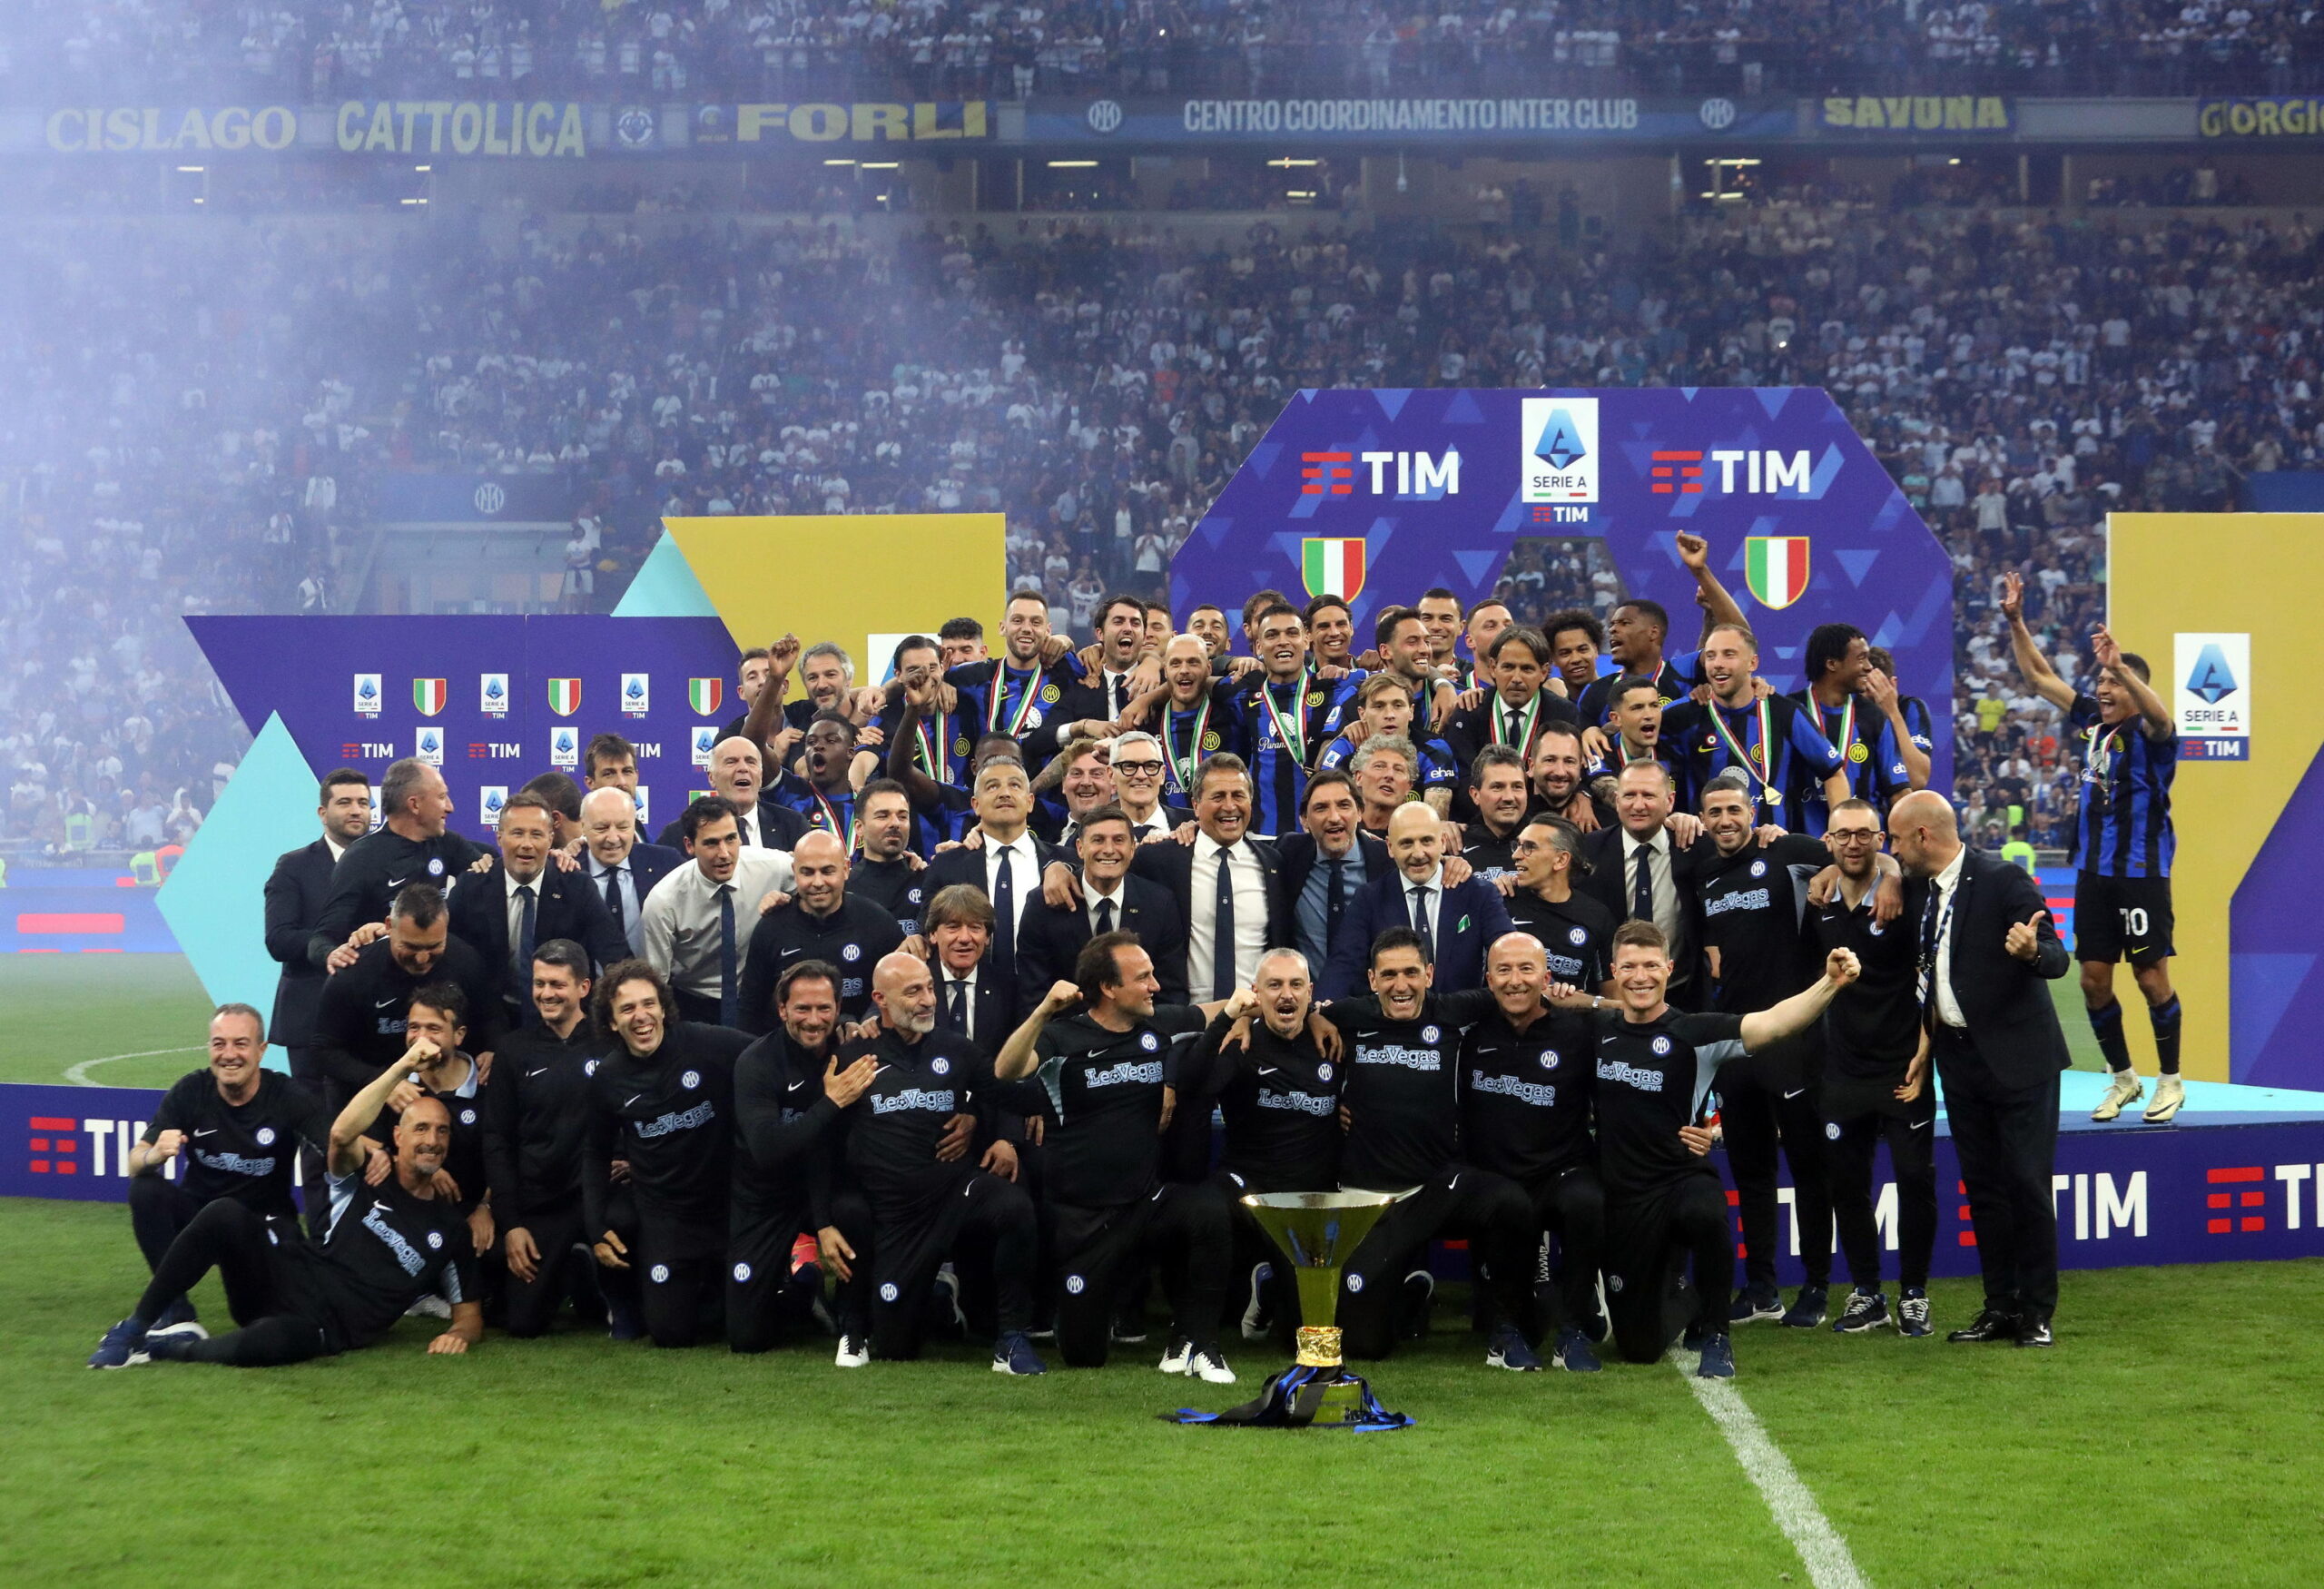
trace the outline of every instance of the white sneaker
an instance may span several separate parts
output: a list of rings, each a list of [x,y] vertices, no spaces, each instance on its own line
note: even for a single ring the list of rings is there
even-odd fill
[[[1236,1377],[1216,1349],[1203,1349],[1192,1353],[1185,1372],[1207,1383],[1216,1385],[1236,1384]]]
[[[405,1317],[425,1317],[448,1320],[450,1317],[450,1305],[442,1296],[431,1293],[420,1297],[407,1308]]]
[[[2097,1108],[2093,1110],[2091,1118],[2093,1121],[2110,1121],[2115,1120],[2125,1107],[2140,1099],[2143,1094],[2143,1087],[2135,1071],[2110,1072],[2107,1089]]]
[[[834,1359],[835,1366],[842,1368],[855,1368],[867,1366],[871,1360],[868,1340],[862,1336],[842,1333],[840,1337]]]
[[[2159,1077],[2153,1099],[2142,1115],[2143,1120],[2150,1123],[2164,1123],[2173,1119],[2184,1103],[2184,1094],[2181,1078],[2176,1074],[2165,1074]]]
[[[204,1340],[209,1338],[209,1333],[204,1326],[195,1320],[185,1320],[175,1324],[157,1327],[148,1333],[148,1339],[182,1338],[189,1340]]]
[[[1190,1372],[1190,1363],[1194,1355],[1191,1342],[1174,1337],[1157,1366],[1159,1372],[1182,1376]]]

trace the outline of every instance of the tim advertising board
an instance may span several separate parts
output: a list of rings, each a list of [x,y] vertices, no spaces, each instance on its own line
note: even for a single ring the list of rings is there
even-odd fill
[[[1762,674],[1781,691],[1798,688],[1805,637],[1821,622],[1849,621],[1896,656],[1905,692],[1935,705],[1935,786],[1949,787],[1953,573],[1944,549],[1822,389],[1629,389],[1305,390],[1293,397],[1176,556],[1171,574],[1174,611],[1211,601],[1234,613],[1252,592],[1272,587],[1302,600],[1330,588],[1351,601],[1362,636],[1377,612],[1441,585],[1469,603],[1493,592],[1514,548],[1530,540],[1599,541],[1619,573],[1623,595],[1657,600],[1672,614],[1671,650],[1691,650],[1697,629],[1696,588],[1676,549],[1681,530],[1708,538],[1713,565],[1759,637]]]
[[[2071,1268],[2324,1257],[2324,1122],[2299,1120],[2273,1124],[2177,1130],[2068,1131],[2062,1133],[2053,1188],[2063,1266]],[[123,1202],[127,1198],[127,1156],[164,1095],[158,1090],[0,1084],[0,1196]],[[1937,1147],[1940,1205],[1934,1270],[1945,1277],[1977,1273],[1974,1241],[1949,1136],[1940,1135]],[[1787,1284],[1800,1278],[1792,1187],[1780,1186],[1782,1250],[1777,1267]],[[1876,1224],[1886,1250],[1895,1252],[1898,1237],[1896,1185],[1884,1179],[1875,1188]],[[124,1248],[131,1239],[125,1216],[119,1234]]]
[[[640,826],[647,836],[705,787],[708,743],[717,728],[744,709],[733,694],[734,646],[718,619],[586,617],[390,616],[190,617],[187,624],[253,734],[276,712],[316,775],[347,765],[369,775],[375,789],[390,762],[413,755],[439,766],[452,792],[455,830],[480,838],[492,833],[502,799],[539,774],[561,770],[586,784],[586,746],[601,731],[621,735],[636,749]]]

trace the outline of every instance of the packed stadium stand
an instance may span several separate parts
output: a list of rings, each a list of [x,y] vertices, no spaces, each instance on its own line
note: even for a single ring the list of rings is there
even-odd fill
[[[1447,4],[1420,22],[1372,7],[1280,5],[397,4],[245,6],[188,3],[42,9],[0,62],[0,94],[36,146],[0,157],[0,329],[15,398],[0,436],[0,555],[41,577],[0,584],[0,849],[31,859],[183,838],[212,800],[244,738],[177,618],[207,611],[609,609],[667,514],[990,509],[1008,515],[1009,574],[1076,617],[1106,588],[1161,589],[1170,556],[1291,391],[1323,386],[1826,385],[1950,550],[1958,569],[1957,794],[1977,834],[1998,843],[2002,807],[2024,805],[2035,845],[2064,844],[2074,795],[2055,715],[2023,692],[1991,617],[2001,573],[2027,575],[2029,618],[2069,679],[2089,674],[2083,637],[2102,609],[2107,511],[2232,507],[2247,477],[2317,464],[2319,271],[2306,147],[2134,142],[2078,155],[1934,134],[1882,149],[1733,146],[1569,154],[1372,148],[1156,159],[1047,159],[1035,139],[911,162],[821,158],[440,163],[297,147],[278,159],[59,153],[113,104],[365,104],[388,94],[678,100],[869,93],[1002,106],[1089,94],[1555,92],[1841,95],[1885,89],[2066,95],[2294,94],[2318,78],[2319,12],[2277,5]],[[428,472],[546,480],[558,507],[522,585],[434,598],[381,558],[389,484]],[[1521,617],[1610,602],[1619,580],[1590,541],[1522,544],[1502,579]],[[1842,100],[1783,99],[1784,115],[1831,127]]]

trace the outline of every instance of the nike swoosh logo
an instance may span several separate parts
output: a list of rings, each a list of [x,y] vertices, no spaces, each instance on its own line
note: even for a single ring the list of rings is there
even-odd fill
[[[634,1105],[642,1099],[643,1095],[632,1095],[625,1103],[623,1107],[625,1109]]]
[[[543,1067],[525,1072],[527,1079],[546,1073],[547,1067]]]
[[[1275,1067],[1259,1067],[1256,1073],[1262,1076],[1272,1076],[1279,1073],[1279,1069]]]
[[[1915,1129],[1933,1129],[1934,1116],[1916,1123]]]
[[[391,997],[385,1000],[375,1001],[375,1008],[382,1009],[391,1007],[399,1002],[397,998]]]
[[[1798,1097],[1807,1090],[1805,1088],[1787,1091],[1783,1094],[1783,1098],[1787,1100]]]
[[[193,1130],[191,1135],[196,1138],[205,1137],[216,1133],[216,1128]]]

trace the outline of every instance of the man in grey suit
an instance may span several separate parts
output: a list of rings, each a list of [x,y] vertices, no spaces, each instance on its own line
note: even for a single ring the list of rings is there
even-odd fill
[[[2020,1347],[2049,1347],[2058,1289],[2056,1221],[2052,1190],[2060,1108],[2059,1075],[2069,1064],[2068,1051],[2046,982],[2065,976],[2072,964],[2032,877],[1997,854],[1965,848],[1951,803],[1925,789],[1906,794],[1889,812],[1888,828],[1895,857],[1915,885],[1907,893],[1905,920],[1917,923],[1923,1012],[1971,1212],[1984,1286],[1984,1307],[1969,1326],[1949,1334],[1950,1342],[2013,1341]]]

